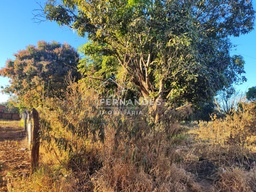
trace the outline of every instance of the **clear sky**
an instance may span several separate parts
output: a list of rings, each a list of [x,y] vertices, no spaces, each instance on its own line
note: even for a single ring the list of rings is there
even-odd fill
[[[241,85],[237,86],[237,90],[239,90],[242,92],[246,92],[248,89],[249,88],[253,86],[256,86],[256,25],[254,25],[254,29],[255,28],[251,33],[244,35],[241,36],[237,38],[233,38],[231,39],[233,44],[237,46],[237,47],[233,49],[231,53],[234,54],[242,55],[245,61],[245,69],[246,73],[245,75],[247,79],[247,82],[246,82]],[[254,3],[254,9],[256,9],[256,0]]]
[[[14,59],[13,54],[20,50],[25,49],[29,45],[36,45],[39,40],[44,40],[49,42],[54,40],[62,43],[66,42],[75,48],[77,48],[86,42],[86,38],[81,38],[66,27],[60,27],[54,22],[45,21],[39,24],[33,20],[33,10],[40,8],[37,2],[42,2],[45,0],[1,0],[0,9],[0,22],[1,26],[0,33],[0,68],[4,67],[7,59]],[[243,56],[246,63],[245,65],[246,75],[248,81],[242,85],[237,87],[240,91],[245,92],[249,87],[256,86],[256,29],[254,31],[246,35],[244,35],[238,38],[232,38],[232,42],[238,46],[232,52],[232,54],[239,54]],[[0,87],[8,84],[8,79],[0,77]],[[7,100],[9,96],[0,93],[0,103]],[[256,2],[253,1],[255,9],[256,7]]]

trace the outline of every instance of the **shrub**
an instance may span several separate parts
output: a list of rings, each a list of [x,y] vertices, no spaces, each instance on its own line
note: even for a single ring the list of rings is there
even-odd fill
[[[69,172],[68,176],[76,179],[76,190],[87,191],[177,191],[201,191],[200,187],[193,181],[193,176],[189,174],[183,169],[174,164],[179,158],[175,152],[174,146],[182,139],[180,133],[180,126],[176,119],[186,116],[190,110],[188,106],[175,110],[163,108],[163,119],[157,125],[148,114],[149,110],[145,107],[140,109],[144,113],[134,116],[119,114],[110,115],[100,113],[100,109],[97,102],[100,98],[96,91],[81,83],[71,83],[65,96],[65,100],[57,98],[47,98],[39,110],[41,119],[40,125],[41,127],[41,166],[49,166],[50,168],[61,167]],[[44,173],[39,183],[43,183],[46,178],[49,186],[47,190],[54,191],[60,184],[50,177],[48,173]],[[58,172],[53,170],[54,179]],[[34,185],[32,179],[29,184]],[[32,178],[37,176],[33,174]],[[44,188],[38,190],[46,190]]]
[[[256,133],[255,129],[256,125],[256,118],[255,120],[256,112],[256,107],[255,103],[240,103],[237,110],[230,113],[226,115],[225,119],[217,118],[214,114],[212,117],[212,121],[208,123],[202,121],[199,125],[199,129],[191,132],[197,133],[198,138],[204,141],[208,141],[212,144],[220,144],[222,145],[227,144],[231,144],[243,146],[249,146],[253,144]]]
[[[246,179],[246,175],[245,172],[239,169],[230,169],[232,170],[225,171],[219,175],[220,177],[218,181],[216,182],[216,186],[217,190],[215,191],[232,192],[252,192],[252,191]]]

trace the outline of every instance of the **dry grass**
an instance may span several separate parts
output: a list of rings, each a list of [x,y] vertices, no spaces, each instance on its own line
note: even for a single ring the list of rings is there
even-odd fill
[[[82,86],[73,85],[67,94],[67,100],[63,101],[59,100],[49,100],[45,102],[41,112],[42,139],[41,154],[41,164],[50,167],[62,166],[65,170],[69,170],[78,179],[75,183],[79,190],[93,191],[201,191],[200,187],[194,181],[192,175],[188,173],[183,169],[174,164],[178,158],[173,146],[182,140],[179,123],[174,123],[173,116],[171,121],[167,121],[157,126],[152,126],[150,119],[145,115],[136,116],[131,117],[122,115],[106,116],[99,115],[97,108],[97,95],[88,89],[83,90]],[[40,176],[48,178],[48,185],[52,187],[51,190],[55,189],[53,185],[60,187],[59,184],[50,178],[48,172],[44,173]],[[38,180],[37,184],[44,182],[44,180]],[[31,186],[37,185],[30,180]]]
[[[118,192],[143,191],[162,192],[166,191],[181,192],[196,192],[208,190],[215,191],[255,191],[256,173],[252,166],[255,158],[250,148],[255,140],[255,105],[242,104],[240,110],[224,119],[217,119],[214,115],[211,122],[207,123],[201,122],[198,128],[194,125],[192,130],[189,126],[188,134],[184,134],[184,130],[177,120],[180,115],[187,114],[187,109],[178,111],[172,110],[163,114],[164,119],[157,126],[147,115],[127,116],[121,114],[110,116],[100,114],[97,104],[98,95],[92,90],[82,84],[72,84],[67,92],[66,100],[55,99],[47,100],[39,111],[41,116],[41,132],[42,136],[40,152],[41,156],[40,163],[42,168],[32,176],[16,183],[16,191],[77,191]]]
[[[213,181],[210,186],[214,186],[213,191],[228,191],[232,192],[245,191],[243,192],[251,191],[255,191],[255,167],[256,157],[254,147],[256,131],[255,127],[256,123],[255,117],[256,113],[255,107],[255,103],[240,103],[238,110],[233,112],[222,119],[215,118],[217,117],[212,115],[212,121],[208,122],[200,122],[198,128],[193,128],[188,132],[194,136],[193,152],[190,156],[198,157],[199,161],[196,158],[187,160],[187,169],[193,172],[200,172],[200,161],[212,166],[212,171],[208,176]]]
[[[22,192],[33,192],[37,191],[44,192],[50,192],[48,191],[55,192],[77,192],[76,182],[74,177],[70,176],[70,174],[65,171],[59,169],[55,170],[48,167],[41,167],[39,170],[30,177],[21,179],[12,183],[12,185],[13,191]]]
[[[0,127],[13,127],[20,128],[22,126],[22,122],[21,121],[17,121],[5,120],[0,120]]]
[[[93,175],[92,180],[95,187],[94,191],[153,191],[157,192],[168,191],[201,191],[200,187],[194,180],[193,176],[178,166],[174,163],[179,157],[177,156],[173,147],[173,140],[166,136],[165,129],[160,129],[163,131],[151,133],[146,121],[140,121],[138,130],[139,130],[137,134],[142,134],[145,136],[136,138],[136,137],[129,138],[128,132],[118,132],[119,130],[108,126],[105,130],[106,139],[103,146],[102,156],[103,162],[103,167]],[[128,127],[132,127],[134,121],[127,120],[122,123]],[[179,129],[178,124],[169,125],[169,128],[174,131]],[[117,122],[115,118],[112,122]]]
[[[223,172],[219,174],[219,179],[216,183],[215,188],[216,186],[216,191],[231,192],[252,192],[252,190],[248,183],[245,172],[239,169],[232,169],[230,170],[226,170]]]
[[[256,133],[256,118],[255,120],[256,112],[256,103],[240,103],[238,111],[234,111],[227,115],[224,119],[218,118],[214,115],[212,117],[212,121],[208,122],[209,123],[204,122],[200,122],[199,129],[195,129],[190,131],[191,134],[197,134],[197,139],[213,144],[224,145],[229,144],[250,147],[255,143]]]

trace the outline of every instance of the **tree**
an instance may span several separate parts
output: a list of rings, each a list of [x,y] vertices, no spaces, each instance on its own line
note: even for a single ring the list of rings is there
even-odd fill
[[[18,108],[15,106],[14,105],[10,99],[9,101],[1,103],[0,104],[1,105],[6,107],[5,112],[15,113],[19,113],[19,108]]]
[[[44,98],[48,98],[57,97],[61,98],[66,89],[65,79],[69,74],[72,78],[79,79],[79,74],[77,71],[77,66],[79,58],[78,54],[72,47],[67,44],[62,45],[56,42],[48,43],[43,41],[39,41],[36,47],[31,45],[27,46],[25,50],[21,50],[16,53],[14,60],[7,60],[5,67],[0,70],[0,75],[10,78],[10,85],[6,87],[4,91],[8,93],[13,93],[17,96],[19,101],[26,107],[36,107],[42,103]]]
[[[199,123],[200,120],[205,121],[209,121],[211,120],[211,116],[214,112],[215,104],[211,101],[212,102],[202,103],[198,104],[198,105],[195,109],[190,119],[193,120],[197,121]]]
[[[256,100],[256,86],[249,88],[247,92],[246,93],[246,98],[251,101],[252,101]]]
[[[60,4],[53,0],[49,0],[43,9],[47,19],[56,21],[61,25],[67,25],[76,30],[81,37],[88,33],[89,42],[84,47],[83,51],[87,57],[80,64],[80,70],[88,79],[93,74],[104,76],[109,72],[105,66],[114,66],[110,73],[115,73],[120,83],[131,82],[133,88],[139,92],[143,98],[154,98],[156,102],[160,100],[164,100],[181,105],[187,102],[197,103],[211,100],[218,90],[229,87],[233,83],[242,82],[246,80],[242,75],[244,62],[241,56],[229,56],[232,45],[229,40],[229,36],[237,36],[247,33],[253,29],[254,11],[251,2],[243,0],[230,1],[226,0],[217,1],[201,0],[184,1],[172,0],[123,0],[103,1],[99,0],[93,1],[62,0]]]
[[[215,100],[215,104],[217,108],[217,111],[223,115],[225,115],[229,114],[229,115],[234,113],[235,110],[236,112],[239,105],[239,103],[241,103],[243,99],[243,95],[238,91],[235,90],[235,88],[231,87],[224,90],[220,90],[222,91],[218,92],[218,95]]]

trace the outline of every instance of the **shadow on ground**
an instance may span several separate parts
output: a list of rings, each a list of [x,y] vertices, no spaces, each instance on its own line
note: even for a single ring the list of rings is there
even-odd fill
[[[24,139],[25,137],[25,133],[23,128],[19,128],[5,127],[1,127],[0,125],[0,141],[10,140],[15,141],[20,141]]]

